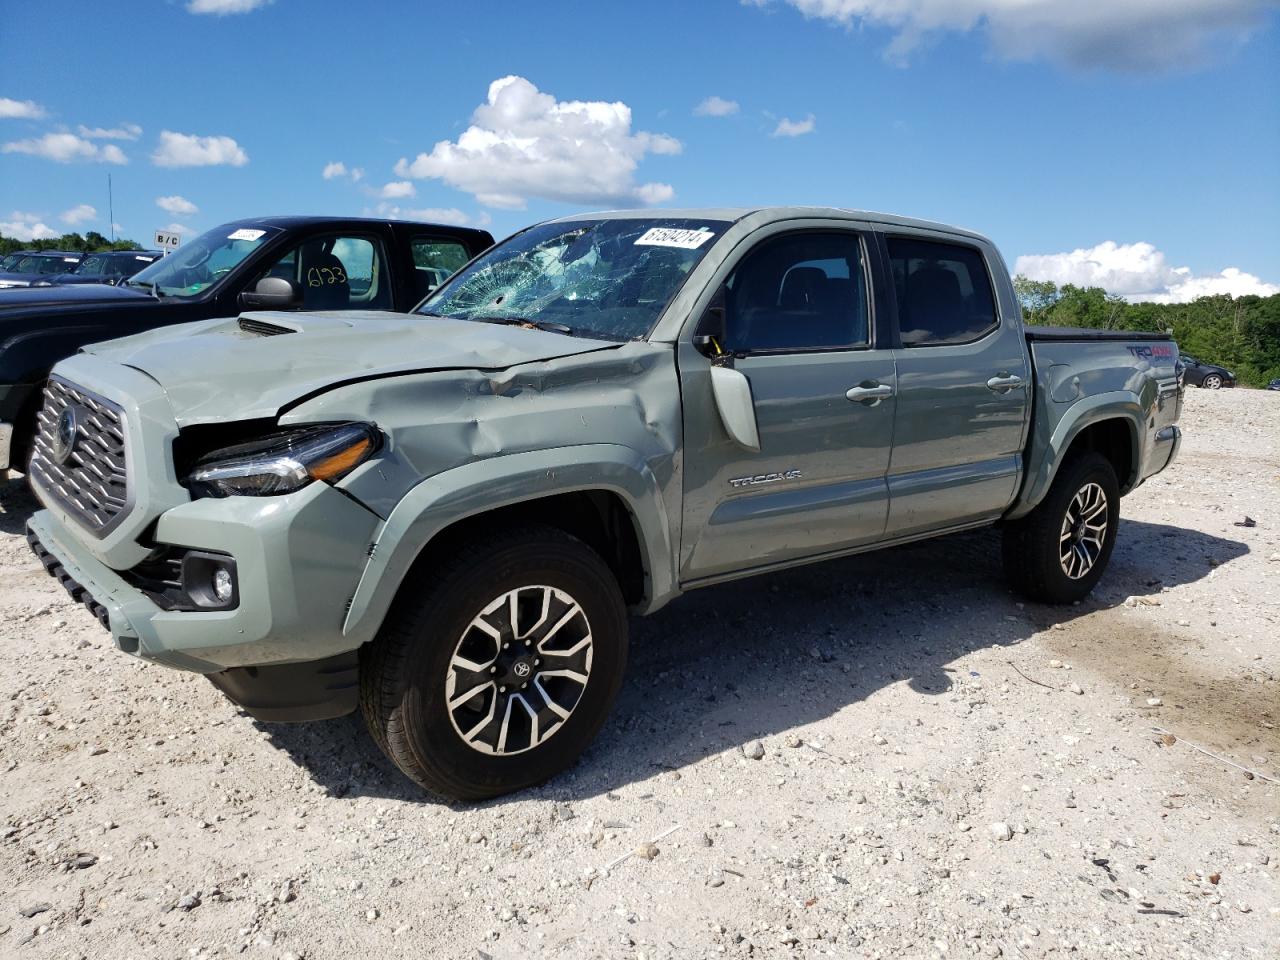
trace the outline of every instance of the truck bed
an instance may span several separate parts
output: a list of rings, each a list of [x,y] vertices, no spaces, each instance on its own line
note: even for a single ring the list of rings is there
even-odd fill
[[[1106,330],[1087,328],[1040,326],[1025,326],[1024,330],[1027,341],[1172,341],[1172,335],[1160,332],[1121,330]]]

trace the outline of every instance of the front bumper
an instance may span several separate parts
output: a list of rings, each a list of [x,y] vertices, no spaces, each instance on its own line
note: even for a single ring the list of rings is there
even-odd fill
[[[380,519],[360,504],[324,483],[314,483],[292,495],[268,498],[235,498],[194,500],[161,514],[155,525],[154,544],[226,553],[236,560],[239,582],[237,607],[221,611],[164,609],[130,582],[130,573],[110,568],[87,547],[75,522],[41,509],[28,520],[28,538],[45,567],[106,626],[119,650],[165,666],[211,675],[217,685],[248,709],[262,705],[264,719],[308,719],[334,714],[334,707],[312,702],[336,680],[334,695],[346,709],[354,707],[353,654],[363,638],[343,635],[346,608],[364,570]],[[303,716],[290,714],[300,698]]]

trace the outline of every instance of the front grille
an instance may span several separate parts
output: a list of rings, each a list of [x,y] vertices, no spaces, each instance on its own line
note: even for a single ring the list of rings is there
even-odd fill
[[[76,517],[92,532],[104,536],[122,516],[129,501],[129,485],[126,470],[124,419],[122,410],[108,400],[56,377],[50,377],[44,393],[44,405],[39,415],[31,465],[32,476],[36,483]]]

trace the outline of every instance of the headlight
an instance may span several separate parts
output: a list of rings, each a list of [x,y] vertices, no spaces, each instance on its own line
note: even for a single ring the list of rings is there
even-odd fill
[[[196,496],[270,496],[293,492],[315,480],[335,481],[375,454],[380,445],[381,435],[373,425],[365,423],[340,423],[308,426],[276,433],[254,441],[214,451],[200,458],[184,482]]]

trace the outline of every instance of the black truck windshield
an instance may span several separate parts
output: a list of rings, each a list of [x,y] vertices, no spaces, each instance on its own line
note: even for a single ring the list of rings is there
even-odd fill
[[[541,224],[519,234],[487,252],[449,280],[417,309],[419,313],[452,318],[492,322],[523,322],[539,328],[610,340],[628,340],[646,336],[687,276],[728,224],[722,221],[663,218],[622,218],[563,221]]]
[[[225,225],[209,231],[180,246],[177,251],[154,262],[126,282],[131,286],[141,286],[160,295],[187,298],[198,296],[237,266],[254,251],[279,231],[276,227],[248,227]]]

